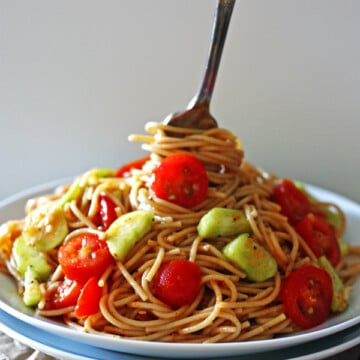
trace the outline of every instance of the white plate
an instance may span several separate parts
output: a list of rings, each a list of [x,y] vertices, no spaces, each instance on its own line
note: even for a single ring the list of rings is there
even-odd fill
[[[120,360],[139,360],[150,359],[141,356],[126,354],[121,354],[118,352],[96,347],[48,333],[43,330],[37,328],[9,315],[0,309],[0,331],[6,334],[10,337],[30,347],[30,348],[38,350],[45,354],[64,360],[89,360],[93,359]]]
[[[146,360],[155,359],[142,356],[117,352],[89,345],[49,333],[28,324],[0,310],[0,330],[12,338],[30,347],[48,355],[64,360],[127,360]],[[268,359],[287,360],[314,360],[327,359],[332,356],[339,354],[360,344],[360,324],[340,332],[321,339],[288,348],[258,353],[240,355],[233,357],[230,353],[225,360],[264,360]],[[168,358],[166,353],[161,356]],[[224,360],[223,356],[217,360]]]
[[[234,343],[204,344],[189,344],[153,342],[131,340],[104,335],[89,334],[75,330],[51,320],[35,316],[31,309],[25,307],[17,294],[15,283],[7,276],[0,274],[0,284],[1,288],[0,299],[0,308],[12,316],[34,326],[40,330],[44,330],[53,334],[85,344],[98,347],[104,349],[140,355],[173,358],[178,357],[180,353],[183,358],[205,358],[251,354],[282,349],[326,337],[360,323],[360,281],[357,281],[351,294],[349,307],[344,313],[334,316],[316,328],[289,336],[261,341],[253,341]],[[360,232],[360,205],[341,196],[320,188],[307,185],[313,195],[320,199],[337,203],[345,211],[348,222],[348,229],[343,239],[350,243],[355,242]],[[14,196],[0,203],[0,223],[9,220],[23,217],[24,204],[28,198],[51,192],[56,185],[65,183],[71,180],[67,179],[57,182],[40,186]]]

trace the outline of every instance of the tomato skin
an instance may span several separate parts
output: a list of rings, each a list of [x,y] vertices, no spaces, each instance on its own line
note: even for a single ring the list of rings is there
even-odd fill
[[[284,179],[278,184],[274,187],[273,192],[275,202],[281,206],[281,211],[288,219],[290,224],[294,225],[300,221],[312,210],[312,206],[310,201],[306,195],[300,190],[296,186],[292,181],[288,179]]]
[[[114,202],[107,196],[105,194],[101,194],[99,197],[100,209],[99,213],[101,220],[103,230],[107,230],[112,223],[117,219],[116,206]]]
[[[143,157],[135,160],[124,165],[119,168],[116,173],[116,177],[124,177],[128,175],[129,174],[131,169],[141,169],[144,164],[149,160],[150,160],[150,155]]]
[[[161,163],[154,171],[154,177],[151,188],[158,198],[168,201],[186,208],[191,208],[201,203],[207,195],[208,187],[208,178],[206,170],[202,163],[194,156],[188,153],[175,153],[164,159]]]
[[[46,309],[57,309],[64,308],[70,306],[74,306],[76,303],[81,291],[82,286],[78,283],[76,281],[65,278],[58,287],[51,292],[46,300]]]
[[[295,324],[304,329],[307,329],[319,325],[327,319],[330,313],[333,294],[333,285],[330,275],[323,269],[310,265],[306,265],[289,274],[283,283],[281,296],[286,314]]]
[[[295,226],[296,231],[300,234],[312,250],[317,257],[324,255],[326,256],[333,266],[335,266],[340,262],[341,258],[341,253],[339,243],[333,230],[329,224],[320,216],[312,213],[310,213],[304,217],[304,219]]]
[[[83,233],[72,238],[60,247],[58,253],[58,259],[61,266],[66,277],[84,284],[91,276],[100,276],[113,261],[113,259],[106,242],[100,239],[97,234],[89,233]]]
[[[98,278],[94,277],[90,277],[82,289],[76,304],[75,311],[75,316],[78,318],[83,318],[89,316],[98,312],[100,308],[99,303],[101,299],[103,293],[103,289],[98,284]]]
[[[176,259],[162,265],[159,269],[154,279],[154,292],[157,297],[166,304],[175,309],[187,304],[190,304],[195,298],[201,286],[201,274],[199,266],[193,262],[185,259]]]
[[[110,226],[117,218],[116,208],[116,204],[104,193],[103,193],[99,195],[99,209],[92,219],[92,220],[95,225],[103,230],[107,230]]]

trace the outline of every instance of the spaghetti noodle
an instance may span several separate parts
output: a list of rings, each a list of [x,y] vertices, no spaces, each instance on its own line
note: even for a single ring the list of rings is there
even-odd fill
[[[151,154],[149,160],[139,169],[133,169],[122,177],[96,177],[90,172],[80,177],[81,191],[76,198],[63,206],[69,232],[64,242],[76,234],[91,232],[104,238],[104,231],[94,222],[101,194],[107,194],[116,205],[117,216],[141,209],[154,212],[155,220],[151,230],[130,250],[125,259],[116,261],[105,270],[99,280],[103,293],[100,303],[100,311],[81,320],[74,316],[74,306],[49,310],[46,303],[48,294],[62,282],[64,274],[57,260],[57,247],[46,254],[55,268],[49,280],[41,284],[42,297],[37,306],[37,314],[47,317],[61,317],[68,325],[88,332],[115,335],[128,338],[155,341],[188,342],[223,342],[266,339],[279,335],[291,333],[299,329],[286,314],[280,298],[281,281],[294,270],[308,264],[317,264],[317,258],[312,250],[281,212],[281,207],[273,201],[273,188],[279,178],[255,167],[243,158],[243,152],[239,140],[228,130],[217,128],[204,131],[191,129],[171,128],[161,123],[147,123],[146,130],[150,135],[144,136],[132,135],[129,140],[143,142],[142,148]],[[247,281],[245,272],[227,259],[221,250],[234,238],[227,236],[205,239],[200,238],[197,229],[200,219],[214,207],[242,209],[250,226],[253,239],[271,253],[278,265],[278,270],[272,278],[258,282]],[[191,153],[202,162],[207,171],[209,186],[206,198],[194,208],[187,209],[154,196],[150,188],[153,172],[163,159],[177,152]],[[201,287],[194,300],[190,304],[174,309],[165,304],[154,295],[153,281],[161,265],[175,259],[187,259],[197,264],[201,270]],[[6,236],[2,235],[0,245],[3,262],[11,274],[21,283],[11,251],[11,246],[25,225],[22,220],[9,227]],[[345,257],[336,268],[346,286],[351,286],[360,270],[358,264],[349,264]],[[43,203],[56,201],[69,191],[69,186],[64,186],[48,197],[33,199],[27,203],[26,211],[29,213]],[[336,229],[338,238],[345,232],[345,218],[341,210],[335,204],[317,203],[318,208],[333,208],[339,216],[340,222]],[[349,247],[348,254],[359,254],[359,248]],[[181,135],[177,137],[166,136],[169,132]]]

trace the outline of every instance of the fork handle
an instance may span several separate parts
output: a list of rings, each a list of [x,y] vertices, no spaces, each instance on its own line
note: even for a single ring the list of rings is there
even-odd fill
[[[222,53],[228,29],[231,17],[235,2],[235,0],[218,0],[215,12],[209,49],[207,61],[202,81],[197,93],[189,104],[188,108],[192,108],[198,106],[209,108],[211,98],[213,93],[215,82],[219,67]]]

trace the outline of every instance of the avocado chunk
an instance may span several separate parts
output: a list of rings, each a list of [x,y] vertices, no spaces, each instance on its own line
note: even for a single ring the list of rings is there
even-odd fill
[[[39,280],[38,275],[34,270],[32,266],[29,265],[26,270],[25,272],[24,279],[24,291],[22,296],[24,304],[28,306],[34,306],[38,304],[40,302],[41,298],[41,293],[40,284]]]
[[[37,305],[41,298],[40,283],[46,281],[51,273],[52,269],[47,261],[46,256],[35,247],[26,242],[23,236],[19,236],[14,242],[12,252],[16,268],[24,282],[23,302],[28,306],[33,306]]]
[[[116,176],[116,172],[114,169],[110,168],[94,168],[92,169],[86,173],[88,178],[89,177],[103,178],[110,177],[114,177]]]
[[[223,253],[227,259],[236,265],[246,273],[249,280],[256,282],[260,282],[268,279],[274,276],[277,271],[277,262],[269,252],[262,246],[257,243],[246,233],[238,236],[223,248]]]
[[[77,200],[81,195],[86,185],[94,181],[92,179],[97,179],[109,177],[116,177],[116,170],[109,168],[95,168],[90,170],[81,176],[80,176],[73,181],[64,195],[59,200],[59,206],[63,207],[66,204],[74,200]]]
[[[34,246],[40,251],[47,251],[52,249],[61,244],[68,233],[68,227],[63,208],[56,202],[49,202],[41,205],[29,213],[26,217],[23,232],[24,239],[32,246]]]
[[[348,304],[349,299],[348,298],[348,292],[336,270],[325,256],[321,256],[318,260],[319,264],[322,268],[328,272],[332,280],[333,288],[333,296],[332,300],[331,309],[334,312],[341,312],[345,310]]]
[[[338,241],[340,249],[341,257],[343,258],[347,255],[349,250],[349,246],[342,238],[338,238]]]
[[[43,281],[47,279],[50,274],[52,269],[47,260],[44,254],[38,250],[35,246],[31,246],[28,242],[26,242],[23,236],[19,236],[14,242],[12,252],[14,259],[16,268],[20,275],[24,278],[26,272],[29,266],[36,273],[38,278]]]
[[[113,222],[105,233],[108,246],[111,253],[115,260],[123,260],[136,243],[141,239],[151,230],[154,219],[154,215],[151,211],[137,210],[120,216]]]
[[[211,238],[221,236],[228,236],[237,235],[243,233],[247,233],[251,232],[251,227],[243,211],[234,209],[224,208],[213,208],[208,212],[201,218],[197,228],[199,236],[202,238]]]
[[[74,180],[71,184],[64,195],[59,200],[59,206],[62,207],[66,204],[72,201],[77,199],[81,195],[82,191],[81,183],[81,179],[80,177]]]
[[[325,219],[336,228],[338,228],[339,227],[341,223],[341,219],[339,213],[333,211],[327,206],[323,206],[322,209],[324,211],[325,215]],[[318,202],[318,199],[317,199],[307,191],[305,185],[298,181],[296,182],[295,183],[296,187],[306,195],[310,201],[310,202],[314,203]]]

